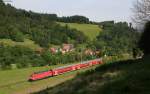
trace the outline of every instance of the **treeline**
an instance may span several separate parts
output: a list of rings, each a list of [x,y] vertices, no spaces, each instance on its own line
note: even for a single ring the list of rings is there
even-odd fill
[[[63,17],[59,17],[58,20],[59,22],[72,23],[88,23],[86,24],[90,23],[89,18],[88,18],[84,16],[74,15],[76,16],[71,16]]]
[[[56,23],[56,22],[58,18],[56,14],[43,14],[35,13],[31,11],[28,12],[24,10],[18,9],[16,9],[10,5],[5,5],[1,0],[0,7],[0,39],[12,39],[12,40],[21,42],[24,41],[24,38],[28,38],[34,41],[38,44],[43,47],[48,47],[50,43],[51,44],[55,44],[58,45],[64,43],[69,43],[70,41],[74,43],[81,43],[85,42],[87,37],[81,32],[74,29],[66,28],[67,27],[62,27]]]
[[[18,68],[35,67],[50,65],[64,64],[68,63],[79,62],[82,60],[85,61],[83,60],[88,60],[93,58],[97,58],[96,57],[92,57],[88,55],[82,55],[84,54],[77,51],[64,54],[61,53],[61,52],[54,54],[53,54],[47,49],[46,51],[46,49],[40,54],[39,54],[36,52],[28,48],[19,46],[10,47],[8,46],[1,46],[0,49],[0,69],[7,69]]]
[[[90,44],[88,45],[91,47],[95,47],[95,49],[97,49],[101,50],[101,52],[103,56],[105,55],[110,56],[115,55],[128,54],[133,55],[135,51],[134,51],[136,48],[136,53],[140,52],[137,46],[137,44],[139,40],[141,34],[138,32],[133,28],[131,23],[129,24],[126,22],[119,22],[115,23],[114,21],[105,21],[100,23],[100,27],[103,28],[101,33],[97,36],[97,40],[94,41]]]

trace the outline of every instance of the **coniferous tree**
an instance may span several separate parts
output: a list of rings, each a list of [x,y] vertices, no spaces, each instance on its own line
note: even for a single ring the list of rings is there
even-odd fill
[[[141,50],[143,50],[144,55],[146,55],[150,54],[150,43],[149,45],[150,39],[150,21],[146,23],[145,26],[144,31],[139,42],[139,46]]]

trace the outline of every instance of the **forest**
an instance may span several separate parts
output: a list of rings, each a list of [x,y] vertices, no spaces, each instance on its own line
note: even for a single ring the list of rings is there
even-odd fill
[[[133,53],[133,49],[138,49],[138,45],[137,45],[140,38],[140,33],[136,30],[133,28],[131,23],[128,24],[127,22],[119,22],[115,23],[114,21],[108,21],[100,23],[103,29],[103,33],[99,34],[99,36],[97,36],[97,40],[99,44],[102,47],[99,47],[99,48],[104,50],[105,54],[109,56],[110,55],[127,54],[125,53],[131,54]]]

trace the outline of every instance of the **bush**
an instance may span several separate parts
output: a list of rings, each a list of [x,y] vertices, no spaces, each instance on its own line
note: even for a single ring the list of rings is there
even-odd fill
[[[45,65],[45,63],[42,57],[35,55],[37,54],[33,51],[31,49],[19,46],[11,47],[2,47],[4,46],[0,47],[0,54],[1,52],[0,57],[0,63],[1,69],[11,69],[11,65],[14,64],[16,64],[17,68],[23,68],[31,66],[38,66]]]

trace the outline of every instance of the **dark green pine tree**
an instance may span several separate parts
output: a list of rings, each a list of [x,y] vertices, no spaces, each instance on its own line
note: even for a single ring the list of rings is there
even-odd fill
[[[144,55],[149,55],[150,53],[150,21],[146,23],[144,29],[144,31],[139,42],[139,46],[141,50],[143,50]]]

